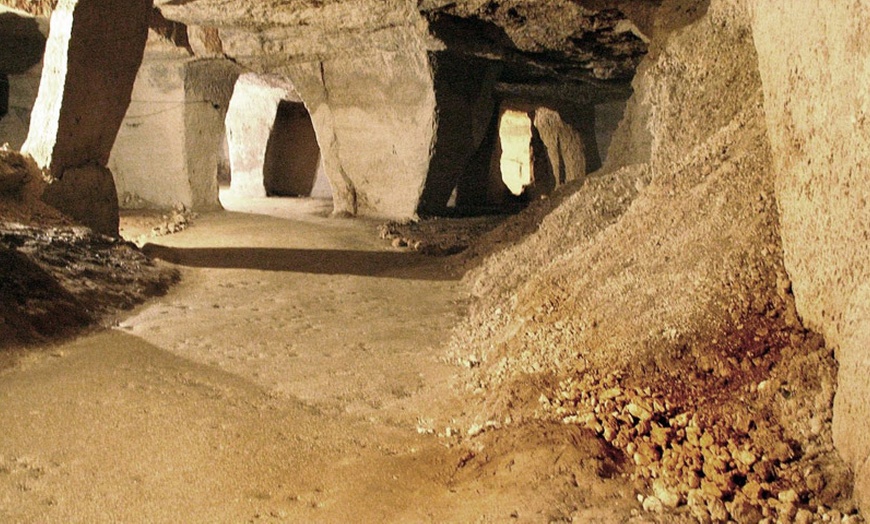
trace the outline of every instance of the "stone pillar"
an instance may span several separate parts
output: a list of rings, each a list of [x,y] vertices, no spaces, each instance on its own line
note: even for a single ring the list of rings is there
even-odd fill
[[[433,67],[437,120],[437,129],[425,185],[420,200],[419,211],[426,214],[439,214],[445,211],[450,197],[466,170],[485,141],[489,124],[498,105],[492,93],[501,67],[489,61],[447,52],[437,52],[430,55]]]
[[[534,126],[540,137],[547,155],[554,179],[554,188],[564,184],[584,177],[587,172],[586,146],[581,133],[575,128],[565,122],[559,112],[546,107],[540,107],[535,110],[534,119]]]
[[[149,47],[135,83],[131,103],[112,151],[109,166],[114,176],[122,207],[168,209],[178,204],[199,211],[219,209],[217,178],[218,165],[225,134],[224,119],[239,69],[231,62],[223,59],[196,59],[177,49],[163,51]]]
[[[111,173],[105,168],[115,139],[128,106],[134,81],[143,56],[153,0],[61,0],[53,13],[40,89],[31,118],[31,127],[22,151],[31,155],[40,167],[46,170],[53,179],[60,181],[67,170],[76,170],[76,179],[88,179],[88,184],[68,183],[50,184],[44,196],[63,212],[102,233],[117,235],[118,229],[117,199]]]

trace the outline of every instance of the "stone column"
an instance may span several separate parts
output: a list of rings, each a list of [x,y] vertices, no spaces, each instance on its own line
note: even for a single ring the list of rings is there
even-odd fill
[[[118,203],[111,172],[105,167],[118,131],[128,106],[134,81],[143,56],[153,0],[61,0],[53,14],[40,89],[31,119],[30,133],[21,151],[31,155],[53,180],[43,196],[45,201],[99,232],[118,235]]]

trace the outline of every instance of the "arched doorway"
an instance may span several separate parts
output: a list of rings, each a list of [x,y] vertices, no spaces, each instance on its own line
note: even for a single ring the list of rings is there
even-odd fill
[[[324,171],[322,158],[315,128],[308,110],[288,79],[274,75],[244,74],[237,81],[226,120],[229,166],[229,188],[225,191],[224,206],[231,200],[271,197],[310,197],[331,200],[332,190]]]

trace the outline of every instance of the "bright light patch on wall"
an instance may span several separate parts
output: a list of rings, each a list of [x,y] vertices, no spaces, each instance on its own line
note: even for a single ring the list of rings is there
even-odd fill
[[[502,153],[500,160],[500,169],[503,182],[514,195],[520,196],[526,187],[532,184],[534,180],[534,174],[532,170],[532,150],[531,146],[532,134],[532,121],[526,112],[511,110],[505,110],[500,118],[499,127],[499,136]]]

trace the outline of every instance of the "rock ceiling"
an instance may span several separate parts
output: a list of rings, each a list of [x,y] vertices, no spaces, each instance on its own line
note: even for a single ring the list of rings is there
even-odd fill
[[[520,91],[529,89],[558,91],[557,96],[578,99],[624,98],[629,92],[628,83],[647,48],[652,16],[660,1],[655,0],[463,0],[452,2],[435,0],[157,0],[156,4],[167,18],[193,25],[219,28],[225,40],[247,43],[236,46],[239,54],[327,55],[344,50],[353,51],[363,45],[407,45],[404,40],[384,42],[384,33],[396,28],[407,28],[418,34],[424,46],[433,51],[446,50],[496,61],[505,66],[502,78],[505,88]],[[228,45],[229,54],[233,55],[233,45]],[[260,48],[252,47],[252,37]]]

